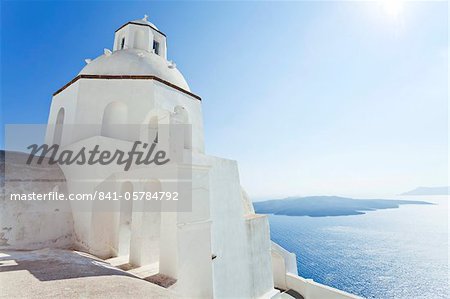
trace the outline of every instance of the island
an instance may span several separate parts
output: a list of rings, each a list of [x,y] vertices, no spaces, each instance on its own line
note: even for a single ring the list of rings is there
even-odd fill
[[[407,205],[411,204],[420,205],[433,205],[433,203],[422,201],[400,200],[376,199],[357,199],[335,196],[311,196],[307,197],[291,197],[283,199],[270,200],[253,203],[256,213],[294,216],[325,217],[330,216],[340,216],[361,215],[368,211],[373,211],[381,209],[388,209],[399,208],[400,205]]]

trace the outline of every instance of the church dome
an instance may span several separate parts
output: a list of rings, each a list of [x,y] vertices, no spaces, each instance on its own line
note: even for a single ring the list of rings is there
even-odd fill
[[[82,69],[79,75],[147,75],[155,76],[188,91],[191,91],[186,81],[182,75],[172,62],[169,62],[162,57],[153,53],[137,49],[125,49],[109,53],[105,53],[89,63]],[[147,22],[149,21],[139,20],[143,22]]]

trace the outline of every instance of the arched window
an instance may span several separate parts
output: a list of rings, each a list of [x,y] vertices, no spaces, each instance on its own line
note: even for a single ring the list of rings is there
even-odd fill
[[[148,142],[151,143],[158,143],[158,118],[157,116],[153,116],[152,118],[151,116],[148,126]]]
[[[192,147],[192,128],[190,123],[189,122],[189,118],[187,110],[182,106],[176,106],[174,109],[174,115],[173,117],[174,123],[180,125],[184,133],[183,134],[184,148],[187,149],[191,149]]]
[[[65,112],[64,108],[60,108],[57,115],[55,124],[54,133],[53,143],[56,144],[60,145],[62,140],[63,127],[64,123]]]
[[[154,40],[153,43],[153,47],[152,47],[153,49],[155,54],[159,55],[160,53],[160,45],[158,41]]]
[[[126,126],[124,126],[127,122],[127,115],[128,111],[127,107],[124,103],[118,102],[113,102],[108,104],[105,109],[103,115],[102,122],[101,135],[103,136],[115,138],[126,138]]]
[[[125,38],[124,36],[121,40],[121,42],[120,49],[124,49],[125,45]]]

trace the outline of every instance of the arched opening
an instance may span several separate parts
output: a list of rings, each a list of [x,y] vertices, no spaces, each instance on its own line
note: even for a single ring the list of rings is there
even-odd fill
[[[160,43],[158,41],[154,40],[153,43],[152,47],[155,54],[159,55],[160,53]]]
[[[174,109],[174,123],[179,125],[181,126],[181,130],[183,130],[183,136],[184,148],[187,149],[192,149],[192,127],[190,123],[189,122],[189,116],[187,110],[182,106],[176,106]]]
[[[64,108],[60,108],[57,115],[55,125],[54,134],[53,143],[56,144],[60,145],[62,140],[63,127],[64,123],[65,112]]]
[[[117,102],[113,102],[108,104],[105,109],[103,115],[102,122],[101,135],[106,137],[119,138],[126,138],[126,126],[124,126],[127,122],[127,115],[128,111],[127,106],[123,103]]]

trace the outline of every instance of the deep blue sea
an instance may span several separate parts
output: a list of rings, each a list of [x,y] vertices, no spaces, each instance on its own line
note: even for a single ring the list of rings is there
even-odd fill
[[[367,298],[406,298],[410,299],[421,298],[449,298],[448,237],[448,196],[409,196],[407,197],[392,197],[392,199],[422,200],[435,203],[437,205],[403,205],[396,209],[380,210],[368,212],[364,215],[313,218],[309,217],[269,215],[271,239],[297,255],[298,270],[300,276]]]

